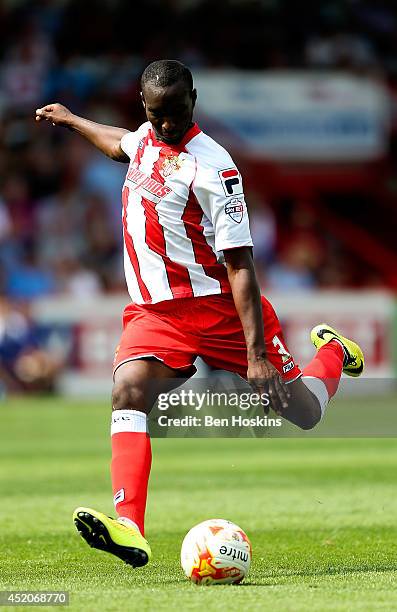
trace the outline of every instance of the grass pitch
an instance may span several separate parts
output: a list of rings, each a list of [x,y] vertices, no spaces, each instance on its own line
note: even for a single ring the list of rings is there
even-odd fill
[[[397,497],[396,493],[397,451],[395,439],[170,439],[153,440],[153,461],[146,534],[152,546],[154,561],[145,568],[133,570],[115,558],[89,548],[76,533],[70,517],[75,506],[87,505],[113,514],[109,469],[109,410],[106,403],[71,402],[55,399],[14,399],[1,403],[0,460],[0,590],[69,590],[72,611],[169,610],[238,610],[317,611],[388,610],[397,609]],[[180,544],[187,530],[195,524],[210,517],[228,518],[245,528],[253,544],[253,561],[248,579],[239,586],[195,587],[184,578],[179,566]],[[385,399],[367,399],[362,401],[375,410]]]

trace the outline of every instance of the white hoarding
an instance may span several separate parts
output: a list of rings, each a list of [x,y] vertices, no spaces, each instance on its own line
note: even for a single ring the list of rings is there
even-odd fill
[[[195,72],[195,82],[198,92],[198,118],[203,128],[208,128],[213,137],[231,148],[254,156],[278,160],[299,161],[369,161],[378,159],[386,152],[390,126],[390,106],[387,91],[383,83],[368,77],[355,76],[347,73],[275,72],[248,72],[212,70]]]
[[[382,291],[318,291],[288,294],[271,292],[267,296],[273,304],[281,321],[287,343],[297,363],[303,368],[316,352],[310,341],[310,329],[318,323],[326,322],[354,338],[363,348],[366,360],[365,378],[393,378],[392,344],[395,301],[393,294]],[[128,301],[128,296],[122,295],[82,302],[76,307],[75,300],[47,299],[36,302],[34,316],[40,323],[60,325],[70,324],[74,337],[73,366],[65,372],[61,381],[61,391],[79,395],[87,393],[97,394],[110,391],[113,355],[121,333],[121,316],[123,308]]]

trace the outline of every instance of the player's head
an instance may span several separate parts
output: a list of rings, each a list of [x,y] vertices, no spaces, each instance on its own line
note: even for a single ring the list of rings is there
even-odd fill
[[[141,76],[141,95],[147,118],[152,124],[158,138],[166,143],[174,144],[179,142],[191,125],[194,106],[196,101],[197,94],[193,86],[193,79],[190,70],[183,64],[175,60],[160,60],[149,64]]]

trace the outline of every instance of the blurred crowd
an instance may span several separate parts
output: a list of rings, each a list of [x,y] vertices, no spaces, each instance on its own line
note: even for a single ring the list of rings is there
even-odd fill
[[[26,301],[53,293],[66,293],[83,297],[124,289],[120,217],[120,191],[126,166],[109,161],[68,131],[35,124],[34,109],[46,102],[56,100],[93,120],[134,129],[143,119],[138,96],[140,74],[147,62],[160,57],[176,57],[193,67],[232,67],[261,69],[291,67],[340,67],[363,71],[381,72],[392,82],[397,70],[397,26],[395,13],[384,2],[307,2],[304,8],[294,1],[226,0],[154,0],[137,3],[120,0],[99,2],[74,0],[4,1],[0,7],[0,93],[0,293],[13,300]],[[335,249],[320,241],[310,203],[298,203],[299,214],[283,210],[283,220],[294,240],[287,243],[280,224],[280,212],[264,201],[260,193],[252,192],[249,196],[259,275],[264,286],[284,289],[350,285],[351,280]]]
[[[74,111],[99,122],[134,129],[144,118],[138,94],[140,74],[149,61],[163,57],[178,58],[195,70],[203,67],[255,69],[312,68],[349,70],[383,77],[394,91],[397,73],[397,19],[391,3],[374,0],[306,2],[304,6],[291,0],[147,0],[138,4],[127,0],[6,0],[0,3],[0,396],[3,391],[50,390],[65,361],[67,339],[39,326],[30,315],[29,306],[37,297],[65,293],[83,299],[126,289],[123,275],[120,194],[126,167],[106,159],[70,131],[34,123],[34,109],[50,101],[60,101]],[[320,231],[316,202],[303,200],[272,202],[255,186],[255,181],[250,181],[247,197],[251,211],[251,222],[259,280],[265,289],[309,289],[319,287],[346,287],[372,282],[369,276],[357,280],[351,258],[347,262],[337,244]]]
[[[56,378],[65,364],[68,350],[67,335],[58,330],[38,324],[30,316],[28,304],[14,303],[4,297],[0,297],[0,400],[7,392],[50,392],[54,390]]]

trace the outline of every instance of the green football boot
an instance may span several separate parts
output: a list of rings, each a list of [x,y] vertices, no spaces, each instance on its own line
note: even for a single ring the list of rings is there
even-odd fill
[[[137,529],[125,522],[111,518],[104,514],[90,508],[82,507],[78,507],[73,514],[73,519],[76,527],[80,534],[91,547],[108,552],[118,557],[128,564],[135,568],[143,566],[147,564],[151,557],[151,550],[149,544]]]
[[[319,349],[331,340],[336,339],[340,342],[343,348],[345,357],[344,356],[343,372],[348,375],[353,377],[357,377],[361,375],[364,369],[364,356],[362,351],[358,344],[340,334],[335,329],[324,323],[314,327],[311,332],[311,340],[315,347]]]

